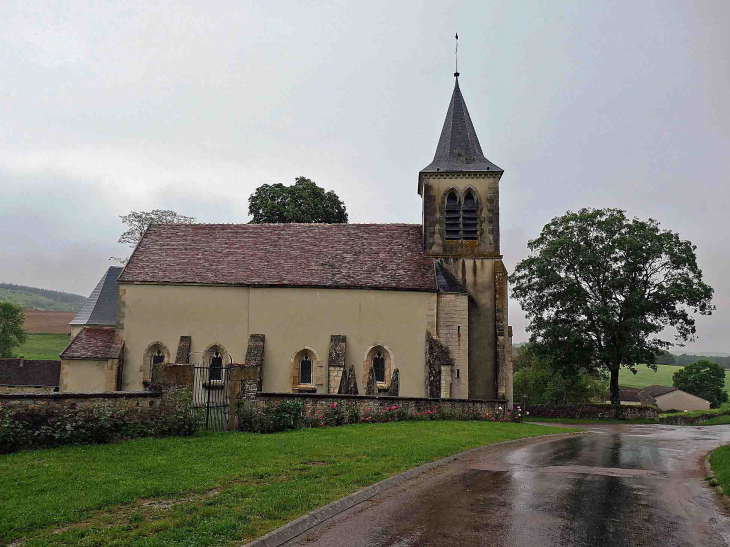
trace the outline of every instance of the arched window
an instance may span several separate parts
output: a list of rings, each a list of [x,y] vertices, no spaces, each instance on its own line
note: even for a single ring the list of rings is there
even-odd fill
[[[460,211],[458,198],[455,191],[452,188],[447,197],[445,207],[445,238],[448,240],[456,240],[460,239]]]
[[[223,361],[223,357],[221,353],[219,348],[214,348],[211,353],[210,361],[209,366],[209,381],[218,381],[222,380]]]
[[[467,190],[464,199],[462,207],[462,238],[465,240],[474,240],[478,239],[478,229],[477,225],[478,217],[478,208],[473,194],[471,190]]]
[[[305,352],[300,359],[299,364],[299,384],[304,385],[309,385],[313,384],[313,365],[309,353]]]
[[[157,349],[152,353],[151,358],[151,365],[161,364],[164,363],[165,359],[165,355],[162,350],[161,348],[157,347]]]
[[[383,352],[378,351],[373,357],[372,364],[374,371],[376,382],[381,383],[386,383],[386,367],[385,358],[382,353]]]

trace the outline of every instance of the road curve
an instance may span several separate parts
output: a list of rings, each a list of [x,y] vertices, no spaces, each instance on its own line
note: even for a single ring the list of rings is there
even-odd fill
[[[717,502],[714,491],[704,483],[703,459],[709,451],[730,441],[730,426],[690,427],[651,425],[587,426],[588,435],[530,440],[515,444],[489,446],[451,464],[416,477],[334,517],[285,545],[314,547],[499,546],[542,547],[561,546],[679,546],[730,547],[730,521]]]

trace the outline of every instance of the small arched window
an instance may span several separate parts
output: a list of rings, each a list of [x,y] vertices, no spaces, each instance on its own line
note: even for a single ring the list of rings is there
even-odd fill
[[[157,349],[152,353],[151,358],[151,365],[161,364],[164,363],[165,359],[165,355],[161,348],[157,347]]]
[[[462,238],[465,240],[474,240],[478,239],[478,229],[477,225],[478,217],[478,208],[472,190],[468,190],[464,198],[462,209]]]
[[[223,357],[221,353],[219,348],[214,348],[211,354],[209,368],[209,381],[218,381],[222,380],[223,362]]]
[[[374,371],[376,382],[381,383],[386,383],[386,367],[385,358],[379,350],[373,357],[372,364]]]
[[[306,351],[302,356],[299,362],[299,384],[304,385],[311,385],[313,382],[313,366],[312,361],[308,353]]]
[[[452,189],[447,196],[445,207],[445,238],[448,240],[456,240],[460,239],[460,211],[458,198],[455,191]]]

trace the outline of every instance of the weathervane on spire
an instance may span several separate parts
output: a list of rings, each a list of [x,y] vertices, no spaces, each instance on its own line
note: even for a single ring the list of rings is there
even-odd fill
[[[454,76],[458,78],[460,74],[459,75],[458,68],[458,33],[456,33],[455,36],[456,47],[455,48],[455,71]]]

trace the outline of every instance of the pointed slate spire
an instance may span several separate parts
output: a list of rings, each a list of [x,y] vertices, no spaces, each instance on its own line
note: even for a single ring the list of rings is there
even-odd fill
[[[460,89],[457,71],[455,81],[455,85],[433,162],[420,172],[480,172],[485,171],[502,172],[503,170],[485,158]]]

